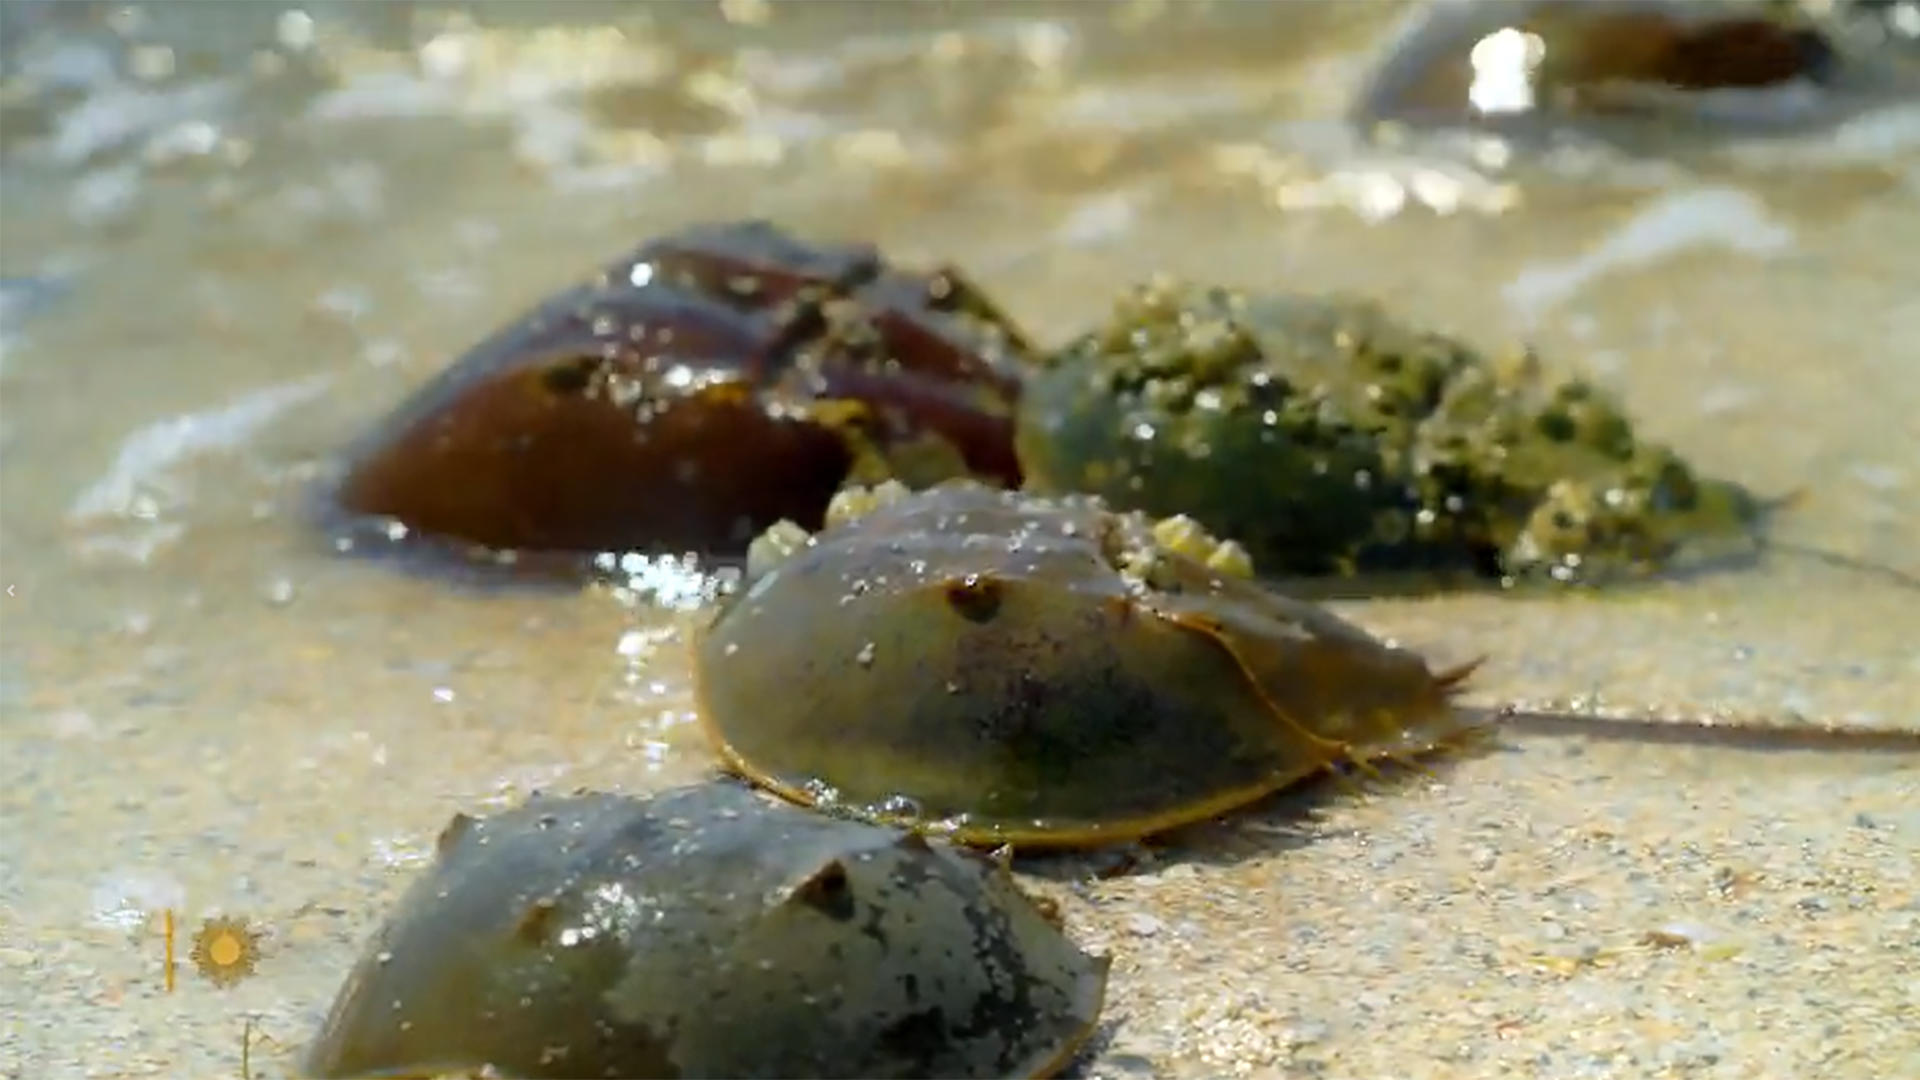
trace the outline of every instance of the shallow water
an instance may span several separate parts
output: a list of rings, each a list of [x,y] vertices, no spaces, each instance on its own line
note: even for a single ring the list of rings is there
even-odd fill
[[[1157,270],[1256,288],[1361,291],[1488,346],[1520,338],[1621,393],[1655,438],[1764,492],[1808,491],[1777,527],[1781,542],[1920,576],[1920,228],[1920,104],[1893,102],[1832,131],[1635,153],[1575,146],[1494,169],[1445,145],[1365,148],[1340,118],[1395,5],[804,5],[490,7],[487,31],[408,6],[160,5],[91,30],[0,37],[11,71],[63,90],[0,119],[0,815],[0,1075],[230,1075],[249,1029],[256,1074],[287,1071],[364,937],[455,810],[508,804],[536,786],[648,789],[701,774],[706,760],[690,732],[682,612],[616,592],[470,588],[336,552],[299,511],[332,451],[482,334],[641,239],[695,221],[760,215],[823,238],[872,239],[897,260],[961,265],[1040,338],[1054,342],[1099,317],[1117,290]],[[1920,935],[1920,776],[1910,759],[1767,755],[1520,739],[1518,751],[1460,763],[1407,792],[1335,800],[1303,846],[1274,840],[1278,810],[1197,843],[1198,854],[1117,882],[1059,886],[1071,923],[1119,959],[1097,1075],[1328,1074],[1468,1074],[1506,1065],[1553,1075],[1754,1075],[1740,1039],[1773,1039],[1779,1075],[1898,1075],[1900,998]],[[1886,576],[1781,549],[1757,565],[1587,601],[1488,595],[1340,602],[1358,621],[1448,661],[1489,653],[1472,698],[1664,717],[1920,731],[1920,602]],[[171,993],[162,980],[162,910],[173,908],[184,938],[212,912],[242,914],[267,934],[257,976],[221,990],[183,964]],[[1674,918],[1712,923],[1751,946],[1726,966],[1643,948],[1611,967],[1583,954]],[[1749,1008],[1745,986],[1815,977],[1884,996]],[[1715,890],[1715,866],[1739,865],[1762,883],[1743,909]],[[655,602],[687,586],[666,567],[641,584]],[[1626,877],[1625,899],[1557,882]],[[1440,949],[1433,926],[1480,944]]]

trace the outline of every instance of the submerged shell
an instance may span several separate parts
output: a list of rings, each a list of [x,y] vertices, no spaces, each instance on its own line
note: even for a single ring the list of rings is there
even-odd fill
[[[735,781],[681,787],[646,800],[600,794],[547,798],[484,820],[457,817],[442,836],[437,864],[409,893],[344,985],[309,1058],[308,1071],[326,1078],[488,1068],[519,1077],[985,1077],[1053,1075],[1091,1032],[1103,1002],[1107,960],[1080,952],[991,858],[891,829],[813,814],[765,798]]]
[[[863,816],[941,830],[968,842],[1073,847],[1133,839],[1224,812],[1344,760],[1421,752],[1457,737],[1469,724],[1447,701],[1464,671],[1435,675],[1419,655],[1386,645],[1329,613],[1169,549],[1167,524],[1108,512],[1092,498],[1047,499],[954,482],[881,501],[864,515],[787,549],[722,611],[697,646],[697,684],[703,722],[729,766],[797,802],[836,805]]]
[[[1672,450],[1638,436],[1618,403],[1581,379],[1552,381],[1530,355],[1488,357],[1449,337],[1404,326],[1370,302],[1341,297],[1255,295],[1161,279],[1122,296],[1108,325],[1051,356],[1025,387],[1015,440],[1031,491],[1098,493],[1122,509],[1191,514],[1211,529],[1244,542],[1264,572],[1312,575],[1353,571],[1466,570],[1485,575],[1589,582],[1654,572],[1684,555],[1750,554],[1756,547],[1761,504],[1737,485],[1696,475]]]
[[[1920,72],[1899,54],[1895,22],[1872,9],[1894,7],[1875,0],[1608,0],[1462,0],[1421,5],[1407,17],[1362,87],[1352,112],[1359,123],[1486,128],[1511,136],[1538,136],[1569,128],[1604,138],[1633,141],[1803,131],[1838,123],[1869,108],[1910,98]]]

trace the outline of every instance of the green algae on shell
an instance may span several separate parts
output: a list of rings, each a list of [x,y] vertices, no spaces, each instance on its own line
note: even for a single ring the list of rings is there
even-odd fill
[[[956,480],[918,493],[894,491],[818,535],[762,547],[746,588],[728,601],[696,645],[696,689],[702,722],[726,766],[794,801],[948,834],[966,843],[1078,848],[1129,841],[1215,816],[1348,761],[1418,753],[1452,744],[1474,726],[1449,700],[1469,669],[1435,673],[1412,651],[1390,646],[1320,608],[1271,592],[1228,559],[1206,564],[1223,546],[1187,521],[1110,513],[1096,497],[1048,499]]]
[[[1481,363],[1457,374],[1431,416],[1419,426],[1407,465],[1416,508],[1413,531],[1430,539],[1439,534],[1470,551],[1494,552],[1500,572],[1509,577],[1594,582],[1656,573],[1686,559],[1758,551],[1766,506],[1737,483],[1701,475],[1670,447],[1639,436],[1618,401],[1583,379],[1549,382],[1531,353]]]
[[[1109,322],[1050,356],[1025,385],[1015,441],[1029,489],[1049,493],[1084,491],[1151,514],[1191,513],[1215,531],[1245,543],[1264,572],[1324,573],[1338,569],[1374,531],[1376,518],[1400,504],[1389,475],[1412,438],[1413,425],[1433,408],[1448,376],[1471,361],[1456,344],[1434,336],[1412,334],[1369,305],[1277,297],[1257,300],[1234,291],[1160,279],[1120,296]]]
[[[1092,1031],[1103,1003],[1108,961],[1083,952],[1017,886],[1001,861],[902,831],[809,813],[726,779],[677,788],[644,800],[604,794],[534,798],[522,807],[479,820],[458,816],[441,837],[436,865],[409,892],[343,986],[308,1059],[308,1072],[323,1077],[416,1075],[473,1070],[516,1077],[1048,1077],[1065,1066]]]
[[[1747,544],[1755,538],[1759,504],[1736,485],[1699,476],[1671,450],[1640,438],[1618,404],[1583,380],[1551,382],[1530,356],[1487,357],[1449,336],[1405,326],[1370,302],[1343,296],[1255,295],[1160,278],[1123,295],[1106,325],[1045,358],[1024,388],[1015,441],[1029,491],[1098,493],[1119,508],[1157,514],[1188,513],[1214,531],[1244,543],[1264,573],[1315,575],[1369,571],[1464,569],[1489,576],[1592,582],[1659,569],[1691,542]],[[1561,511],[1576,488],[1607,510],[1578,520]]]

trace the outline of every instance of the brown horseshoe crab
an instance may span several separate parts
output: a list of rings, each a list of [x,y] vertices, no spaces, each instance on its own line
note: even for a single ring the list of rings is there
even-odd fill
[[[1418,6],[1404,20],[1357,96],[1352,116],[1361,126],[1483,128],[1508,136],[1537,137],[1574,132],[1632,143],[1684,134],[1695,139],[1810,131],[1846,120],[1870,108],[1909,99],[1920,73],[1899,49],[1914,36],[1895,31],[1889,5],[1876,0],[1608,0],[1463,0]]]
[[[971,843],[1074,848],[1136,839],[1219,814],[1341,763],[1421,753],[1459,739],[1474,727],[1448,700],[1473,665],[1435,674],[1419,655],[1383,643],[1320,608],[1270,592],[1248,578],[1244,552],[1212,539],[1190,520],[1113,514],[1091,496],[1049,500],[956,480],[916,494],[896,485],[846,495],[818,538],[788,526],[755,549],[748,587],[729,602],[696,646],[696,690],[703,722],[726,766],[797,802],[937,831]]]
[[[397,519],[411,529],[496,549],[592,553],[636,549],[738,553],[756,533],[783,517],[816,525],[829,497],[847,478],[901,476],[919,483],[976,473],[1009,485],[1020,482],[1011,447],[1011,413],[1026,345],[1016,330],[957,272],[908,273],[890,266],[869,246],[806,246],[760,220],[696,227],[649,241],[497,330],[420,388],[353,448],[333,498],[350,514]]]
[[[910,833],[801,811],[728,780],[677,788],[643,800],[604,794],[537,798],[485,820],[457,817],[441,837],[438,862],[409,892],[344,985],[308,1057],[307,1072],[324,1077],[415,1075],[468,1069],[521,1077],[1046,1077],[1064,1067],[1090,1034],[1103,1004],[1108,960],[1083,953],[1015,884],[1003,862]]]

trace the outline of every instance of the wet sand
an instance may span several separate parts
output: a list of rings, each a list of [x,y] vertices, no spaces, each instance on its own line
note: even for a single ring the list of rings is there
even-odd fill
[[[1392,12],[1226,5],[1209,14],[1015,16],[987,6],[947,30],[880,18],[846,34],[846,8],[801,21],[779,4],[768,27],[729,27],[705,8],[629,35],[446,37],[422,50],[440,78],[350,41],[324,8],[315,34],[342,74],[334,90],[246,82],[241,63],[141,91],[149,123],[117,144],[104,120],[0,156],[0,276],[58,283],[8,302],[0,342],[0,969],[0,1076],[237,1076],[244,1033],[254,1075],[287,1075],[356,952],[453,813],[507,805],[536,787],[652,791],[709,767],[690,725],[684,633],[698,612],[664,612],[603,590],[480,589],[333,552],[296,511],[331,451],[480,335],[633,242],[690,221],[754,214],[964,267],[1040,338],[1055,342],[1099,317],[1115,291],[1156,269],[1252,287],[1360,290],[1489,346],[1524,335],[1553,366],[1591,372],[1682,453],[1765,492],[1810,491],[1777,530],[1783,543],[1918,574],[1920,250],[1895,239],[1920,227],[1920,140],[1827,137],[1671,158],[1480,175],[1453,159],[1357,150],[1332,119]],[[1920,1009],[1920,757],[1890,752],[1774,752],[1513,733],[1510,747],[1360,790],[1325,787],[1183,835],[1135,873],[1108,880],[1072,859],[1025,867],[1087,943],[1116,957],[1107,1021],[1083,1075],[1884,1077],[1920,1071],[1920,1043],[1900,1021]],[[1625,717],[1920,733],[1920,603],[1885,576],[1782,549],[1753,566],[1587,599],[1478,595],[1340,600],[1341,613],[1447,663],[1487,653],[1469,703],[1548,705]],[[217,912],[242,916],[265,935],[256,973],[226,989],[204,980],[184,957],[188,936]],[[168,158],[154,144],[194,146],[200,120],[248,148]],[[162,909],[177,911],[181,960],[171,992],[163,979]],[[643,87],[579,104],[578,71]],[[1882,133],[1920,124],[1911,109],[1876,119]],[[1372,220],[1394,185],[1413,205]],[[127,90],[103,80],[82,101]]]

